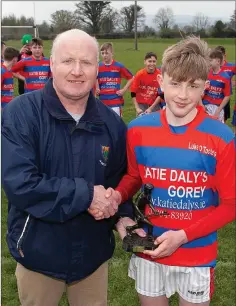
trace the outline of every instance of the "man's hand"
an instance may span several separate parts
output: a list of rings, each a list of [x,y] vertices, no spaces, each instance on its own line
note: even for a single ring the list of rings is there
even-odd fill
[[[109,217],[113,215],[117,212],[118,208],[118,206],[121,202],[122,201],[121,194],[117,191],[116,191],[112,188],[108,188],[107,190],[102,186],[94,186],[97,187],[102,187],[105,192],[104,195],[106,201],[109,201],[110,205],[109,207],[110,211],[110,212],[114,212],[113,214],[109,216]],[[88,210],[89,213],[97,220],[101,220],[105,218],[108,218],[106,213],[104,211],[97,207],[90,206],[90,207]]]
[[[154,244],[159,245],[156,249],[152,251],[146,250],[142,253],[149,255],[153,258],[160,258],[169,256],[177,250],[182,244],[187,243],[187,237],[184,230],[173,231],[171,230],[164,233],[155,240]]]
[[[108,218],[112,216],[117,212],[118,208],[118,203],[113,199],[105,196],[107,192],[105,188],[103,186],[99,185],[100,186],[94,186],[94,195],[93,200],[88,210],[89,213],[95,217],[95,219],[100,220],[98,219]]]
[[[119,96],[123,96],[125,94],[125,90],[123,89],[119,89],[121,90],[116,91],[116,94]]]
[[[128,226],[132,226],[136,224],[136,222],[128,217],[122,217],[124,218],[120,218],[116,225],[116,228],[119,234],[121,239],[123,240],[123,238],[127,235],[126,228]],[[146,232],[142,229],[137,229],[133,231],[136,232],[140,237],[144,237],[146,236]]]

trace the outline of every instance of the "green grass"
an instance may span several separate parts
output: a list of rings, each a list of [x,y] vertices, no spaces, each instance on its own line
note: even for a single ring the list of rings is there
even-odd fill
[[[235,263],[235,238],[236,230],[235,223],[231,223],[219,231],[219,250],[218,261],[216,270],[215,293],[211,305],[214,306],[231,306],[235,305],[236,296],[235,293],[236,282]],[[132,280],[128,278],[127,273],[128,264],[130,255],[122,250],[119,238],[117,237],[117,244],[114,255],[110,262],[109,269],[109,290],[108,294],[109,302],[109,306],[122,306],[126,305],[133,306],[138,306],[139,304]],[[158,64],[160,64],[160,60],[163,52],[166,48],[178,40],[143,39],[139,40],[138,47],[138,51],[134,51],[134,41],[128,40],[114,40],[115,59],[121,62],[134,73],[143,67],[143,58],[145,53],[149,51],[157,52],[158,58]],[[18,298],[15,276],[15,262],[9,254],[5,239],[7,226],[6,227],[7,213],[7,200],[2,190],[2,284],[2,306],[15,306],[20,305]],[[212,48],[218,45],[226,45],[228,61],[235,62],[235,45],[233,39],[208,39],[209,44]],[[135,112],[131,102],[130,96],[127,92],[125,96],[124,121],[127,123],[135,117]],[[51,41],[46,41],[44,48],[45,55],[49,57]],[[20,48],[20,41],[8,41],[7,45]],[[177,306],[177,298],[175,295],[171,300],[170,305]],[[59,306],[65,306],[68,304],[64,296]],[[231,100],[231,108],[235,99],[235,89],[234,94]],[[230,125],[231,118],[227,122]]]

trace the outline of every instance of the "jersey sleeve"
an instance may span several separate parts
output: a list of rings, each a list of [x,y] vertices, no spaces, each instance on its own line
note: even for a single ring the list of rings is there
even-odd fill
[[[142,73],[140,72],[138,72],[134,77],[133,81],[130,88],[130,91],[136,93],[138,90],[140,82],[140,80]]]
[[[133,75],[126,67],[122,66],[120,72],[121,70],[121,77],[127,80],[129,80],[133,78]]]
[[[225,83],[224,94],[225,98],[226,96],[230,96],[231,94],[231,80],[229,79],[225,79]]]
[[[136,159],[135,150],[133,140],[138,136],[133,133],[133,129],[129,129],[131,130],[128,130],[127,139],[127,174],[125,174],[116,189],[116,190],[120,192],[122,197],[122,202],[126,201],[134,195],[140,188],[142,184],[142,182],[139,171],[138,165]]]
[[[15,73],[19,72],[23,70],[25,66],[25,62],[24,60],[20,60],[20,61],[16,63],[16,64],[12,66],[12,69],[11,69],[13,73]]]

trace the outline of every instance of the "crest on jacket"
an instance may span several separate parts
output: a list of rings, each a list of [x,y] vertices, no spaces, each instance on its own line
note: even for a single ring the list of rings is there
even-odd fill
[[[109,153],[110,147],[101,145],[101,151],[103,159],[104,162],[103,163],[100,159],[100,163],[104,166],[106,166],[106,161],[107,163]]]

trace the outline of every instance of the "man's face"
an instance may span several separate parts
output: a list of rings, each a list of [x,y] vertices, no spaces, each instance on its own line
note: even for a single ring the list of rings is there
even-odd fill
[[[177,82],[165,73],[164,72],[164,76],[159,75],[159,81],[161,88],[164,92],[166,104],[170,111],[175,117],[180,118],[186,118],[191,111],[197,106],[201,98],[201,94],[203,93],[204,89],[205,81],[199,79],[192,82],[189,81],[185,82]]]
[[[35,57],[36,59],[40,59],[43,53],[43,46],[34,44],[31,46],[31,50],[33,57]]]
[[[154,73],[156,68],[157,62],[156,58],[153,56],[149,58],[145,60],[144,59],[144,64],[146,69],[148,73]]]
[[[64,41],[59,44],[56,48],[53,54],[50,59],[50,63],[53,77],[53,83],[55,90],[68,99],[74,100],[78,100],[88,95],[91,89],[94,85],[97,77],[98,61],[97,55],[97,50],[95,44],[88,39],[85,41],[81,41],[81,38],[75,38],[68,41]]]
[[[212,69],[216,69],[220,68],[221,62],[221,60],[217,58],[210,58],[210,65]]]
[[[113,53],[111,49],[106,49],[108,50],[102,50],[101,53],[102,60],[106,63],[109,64],[112,62],[113,57]]]

